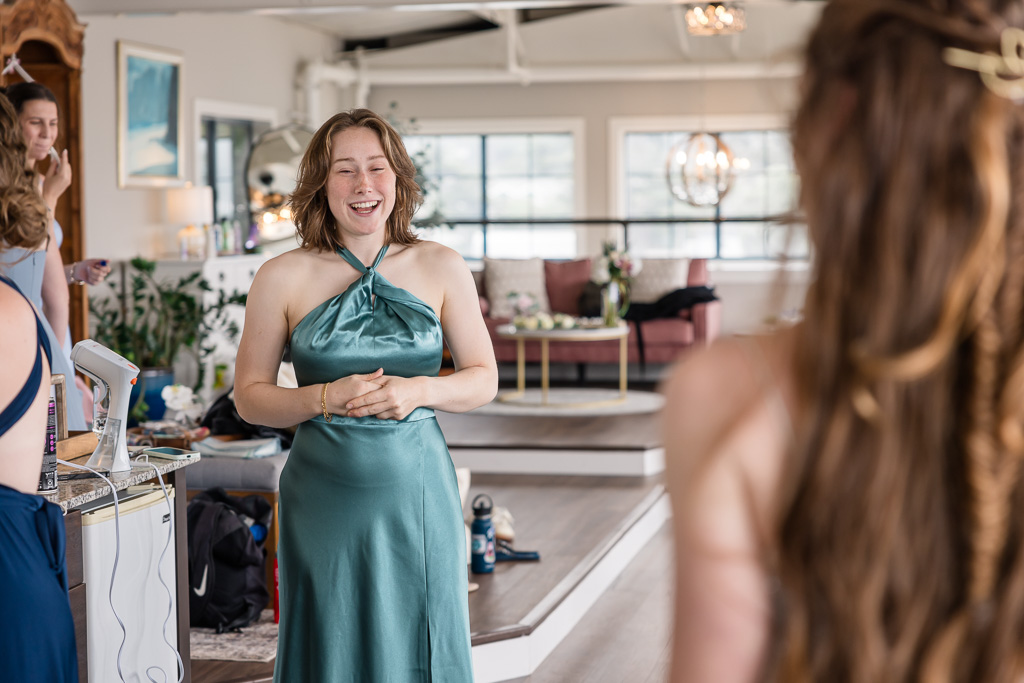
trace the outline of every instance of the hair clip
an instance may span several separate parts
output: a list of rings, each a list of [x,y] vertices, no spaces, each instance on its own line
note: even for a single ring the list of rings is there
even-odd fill
[[[963,49],[950,47],[943,49],[943,57],[946,63],[955,67],[978,71],[984,84],[994,93],[1002,97],[1013,100],[1024,100],[1024,30],[1014,27],[1007,27],[1001,32],[1001,55],[993,52],[979,53]]]

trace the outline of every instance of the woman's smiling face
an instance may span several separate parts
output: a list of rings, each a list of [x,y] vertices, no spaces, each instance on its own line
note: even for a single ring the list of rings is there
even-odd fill
[[[343,242],[346,235],[356,236],[369,235],[385,228],[387,220],[394,208],[396,193],[396,176],[385,154],[379,137],[373,130],[358,126],[353,126],[335,134],[332,141],[331,166],[326,186],[328,204],[342,234]]]

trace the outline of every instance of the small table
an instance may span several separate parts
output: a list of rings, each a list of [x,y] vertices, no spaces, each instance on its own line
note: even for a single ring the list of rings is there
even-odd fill
[[[495,331],[500,338],[516,340],[517,349],[517,390],[499,396],[499,401],[538,405],[521,399],[525,393],[525,341],[539,341],[541,345],[541,401],[539,405],[558,407],[570,407],[574,408],[622,403],[626,400],[628,371],[627,358],[629,328],[628,323],[621,321],[617,327],[554,329],[549,330],[517,328],[511,324],[499,326]],[[619,396],[614,399],[588,402],[563,402],[549,403],[549,342],[585,342],[606,341],[619,339]]]

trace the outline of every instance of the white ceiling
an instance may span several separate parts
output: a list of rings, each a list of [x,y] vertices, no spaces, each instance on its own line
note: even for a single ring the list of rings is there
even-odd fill
[[[68,0],[78,15],[141,15],[214,12],[221,13],[252,13],[276,16],[288,21],[302,24],[333,35],[342,40],[358,40],[399,36],[404,34],[458,27],[485,19],[498,23],[501,11],[519,9],[536,11],[563,8],[577,8],[621,6],[642,7],[687,4],[676,0],[485,0],[477,3],[460,0],[272,0]],[[745,0],[749,12],[770,10],[775,14],[782,14],[801,5],[821,5],[820,0]]]

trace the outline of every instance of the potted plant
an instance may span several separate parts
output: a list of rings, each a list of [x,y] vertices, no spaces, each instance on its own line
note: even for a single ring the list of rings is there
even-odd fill
[[[141,389],[137,384],[132,394],[138,393],[140,400],[133,403],[132,416],[138,419],[162,417],[165,407],[160,394],[163,387],[173,383],[175,362],[183,351],[193,357],[198,368],[195,390],[202,386],[205,372],[204,361],[215,348],[206,341],[212,332],[221,331],[231,342],[238,338],[238,324],[228,316],[226,309],[231,304],[245,305],[246,294],[235,291],[229,294],[218,290],[216,300],[208,304],[206,294],[214,291],[198,270],[175,281],[156,279],[156,262],[137,257],[120,265],[120,272],[107,280],[112,292],[111,296],[90,297],[90,312],[93,318],[93,339],[139,366]]]

